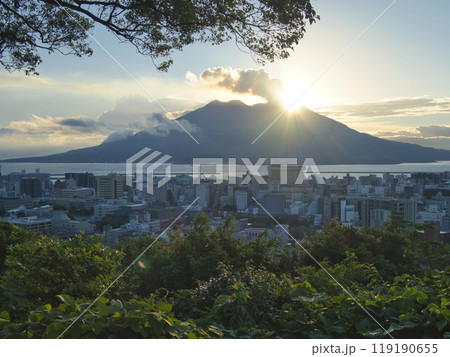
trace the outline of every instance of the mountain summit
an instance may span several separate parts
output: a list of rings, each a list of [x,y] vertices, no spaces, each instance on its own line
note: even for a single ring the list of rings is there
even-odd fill
[[[450,160],[450,151],[425,147],[382,139],[356,131],[343,124],[314,112],[304,107],[294,112],[287,113],[275,123],[253,144],[254,140],[264,131],[284,109],[276,104],[259,104],[248,106],[239,101],[224,102],[214,101],[205,106],[189,113],[178,119],[189,127],[189,132],[198,140],[198,144],[176,125],[171,125],[172,129],[168,131],[141,131],[132,136],[116,141],[106,141],[100,145],[47,156],[5,160],[16,162],[48,162],[52,163],[73,162],[81,163],[86,162],[121,163],[146,146],[172,156],[171,163],[191,163],[193,157],[203,157],[238,158],[247,157],[251,159],[277,157],[296,157],[300,160],[310,157],[318,164],[389,164],[413,162],[428,162],[444,160]]]

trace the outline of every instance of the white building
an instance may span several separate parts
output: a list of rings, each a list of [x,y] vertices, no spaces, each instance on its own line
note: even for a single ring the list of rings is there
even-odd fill
[[[113,229],[109,226],[105,231],[105,236],[106,244],[112,246],[116,245],[119,240],[126,237],[138,237],[142,234],[154,234],[160,232],[160,220],[151,220],[151,215],[147,212],[145,212],[144,217],[140,222],[138,214],[131,214],[129,223],[123,225],[119,228]]]
[[[96,204],[98,205],[94,205],[94,214],[93,218],[95,221],[99,221],[107,215],[119,209],[119,205],[109,204]]]
[[[379,228],[390,220],[391,212],[391,211],[384,209],[372,209],[370,212],[370,226],[372,227]]]
[[[94,234],[95,226],[85,221],[80,221],[72,220],[64,213],[58,213],[53,216],[52,220],[53,226],[53,234],[62,239],[67,239],[76,236],[77,234],[84,233],[88,235]]]
[[[292,215],[304,215],[308,208],[308,204],[300,202],[301,201],[296,201],[290,205],[289,210],[289,214]]]
[[[202,183],[195,185],[195,197],[199,197],[197,202],[199,206],[203,207],[207,207],[209,202],[210,190],[209,183],[207,182],[202,182]]]
[[[347,205],[347,201],[343,199],[340,203],[341,214],[340,217],[341,223],[346,226],[351,226],[355,224],[359,221],[359,217],[357,212],[355,212],[355,208],[354,205]]]
[[[95,197],[95,190],[92,188],[71,188],[73,189],[67,188],[69,189],[62,189],[56,190],[55,195],[56,198],[67,199],[87,199]]]
[[[248,207],[248,196],[247,191],[242,191],[238,190],[235,194],[236,206],[236,210],[239,211],[245,211]]]
[[[290,239],[288,232],[289,232],[289,225],[283,224],[282,227],[278,225],[271,230],[264,228],[257,228],[255,227],[247,228],[240,232],[236,234],[236,237],[247,240],[248,241],[252,241],[265,232],[268,234],[268,238],[281,238],[286,245]]]
[[[18,218],[14,217],[5,219],[7,221],[19,227],[32,231],[36,231],[46,235],[52,234],[53,228],[52,221],[49,219],[41,219],[37,217],[30,217]]]
[[[51,218],[53,214],[53,207],[50,205],[43,205],[45,206],[35,207],[30,209],[26,209],[25,211],[25,215],[28,216],[35,216],[43,218]]]
[[[418,214],[417,222],[421,223],[430,222],[438,222],[442,223],[442,217],[444,216],[443,212],[439,211],[430,212],[428,211],[419,211]]]

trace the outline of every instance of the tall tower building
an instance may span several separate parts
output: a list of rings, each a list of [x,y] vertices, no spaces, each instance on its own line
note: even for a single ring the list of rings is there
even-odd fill
[[[121,197],[123,193],[124,189],[124,181],[125,183],[124,177],[114,173],[111,173],[106,176],[100,176],[96,177],[97,197],[109,199],[115,199]]]

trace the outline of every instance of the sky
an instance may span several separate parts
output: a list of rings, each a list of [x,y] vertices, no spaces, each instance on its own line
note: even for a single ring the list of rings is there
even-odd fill
[[[92,36],[110,53],[108,54],[91,40],[94,56],[87,58],[42,54],[43,62],[38,68],[39,76],[28,76],[20,72],[9,73],[0,68],[0,159],[50,154],[98,144],[161,125],[161,105],[176,117],[216,99],[224,101],[239,99],[250,105],[267,100],[274,93],[281,93],[278,99],[289,106],[313,82],[312,88],[297,102],[357,130],[388,139],[450,149],[450,48],[448,44],[450,31],[450,0],[399,0],[360,38],[343,54],[344,49],[384,10],[391,4],[392,0],[363,1],[359,0],[317,0],[312,2],[321,19],[307,28],[305,36],[288,59],[261,66],[232,42],[217,46],[202,44],[192,45],[173,55],[174,64],[167,73],[157,71],[151,60],[138,54],[132,45],[119,42],[114,36],[97,26]],[[224,84],[224,77],[236,80],[233,88]],[[245,95],[240,88],[246,86]]]

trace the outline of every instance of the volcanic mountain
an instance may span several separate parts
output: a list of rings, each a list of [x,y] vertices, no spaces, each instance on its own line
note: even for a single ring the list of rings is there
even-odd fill
[[[123,139],[115,141],[106,141],[100,145],[47,156],[5,160],[12,162],[85,163],[108,163],[112,162],[121,163],[145,147],[171,155],[171,163],[191,163],[193,157],[202,158],[210,157],[225,158],[249,158],[253,161],[259,158],[283,158],[298,157],[300,164],[304,158],[313,158],[316,164],[389,164],[415,162],[428,162],[450,160],[450,151],[425,147],[382,139],[356,131],[341,123],[314,112],[304,107],[295,112],[289,112],[278,120],[255,142],[256,138],[266,129],[283,110],[278,104],[258,104],[249,106],[239,101],[224,102],[214,101],[205,106],[189,113],[179,119],[198,142],[198,144],[176,124],[169,132],[142,131]]]

